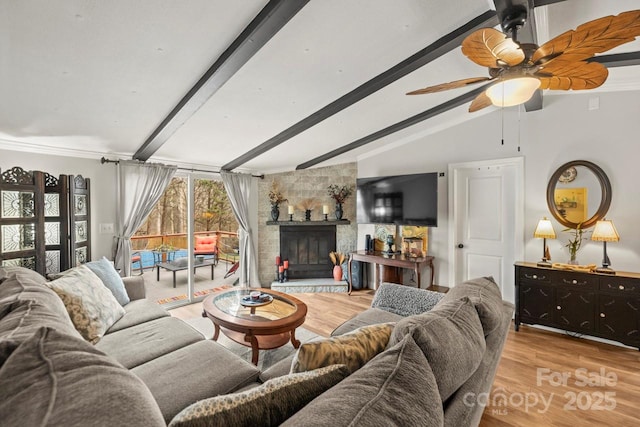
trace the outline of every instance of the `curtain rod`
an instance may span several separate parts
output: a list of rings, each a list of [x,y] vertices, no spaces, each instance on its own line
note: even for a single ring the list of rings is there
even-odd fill
[[[177,167],[177,170],[187,171],[194,172],[215,173],[220,174],[220,171],[205,170],[201,169],[189,168]],[[103,164],[108,163],[119,164],[119,160],[113,160],[102,157],[100,161],[102,165]],[[260,175],[254,175],[252,174],[251,176],[262,179],[264,179],[264,174]],[[145,162],[141,162],[139,163],[143,163]]]

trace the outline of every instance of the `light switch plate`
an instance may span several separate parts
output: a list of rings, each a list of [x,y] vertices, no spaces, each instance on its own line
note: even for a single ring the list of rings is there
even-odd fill
[[[99,230],[100,234],[113,234],[114,232],[114,224],[110,223],[105,223],[107,224],[100,224],[99,226]]]

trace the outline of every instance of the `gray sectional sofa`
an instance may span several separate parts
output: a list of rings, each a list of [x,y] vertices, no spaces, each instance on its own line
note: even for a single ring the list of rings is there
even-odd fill
[[[131,426],[176,425],[232,425],[210,418],[184,422],[184,412],[203,413],[194,403],[228,397],[230,402],[242,402],[253,399],[260,407],[250,411],[254,420],[250,425],[284,424],[294,426],[388,425],[461,426],[478,425],[483,409],[473,397],[490,390],[513,312],[513,306],[501,300],[498,288],[491,279],[483,278],[457,285],[441,299],[433,293],[385,283],[377,292],[372,307],[339,327],[333,335],[348,333],[366,325],[395,322],[387,348],[352,374],[347,373],[319,388],[303,391],[302,374],[289,374],[291,359],[285,359],[263,373],[215,342],[206,339],[189,325],[171,316],[156,304],[144,299],[144,286],[140,277],[125,279],[126,290],[131,301],[124,306],[125,313],[94,346],[77,334],[60,298],[44,284],[45,278],[27,269],[0,269],[0,418],[2,425]],[[263,383],[268,381],[275,388],[284,382],[289,393],[264,399]],[[306,394],[305,401],[283,405],[283,400]]]

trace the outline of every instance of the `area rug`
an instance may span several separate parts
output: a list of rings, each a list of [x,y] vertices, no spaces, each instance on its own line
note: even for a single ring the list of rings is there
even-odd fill
[[[272,365],[294,353],[296,350],[290,342],[279,348],[270,350],[260,350],[259,354],[258,367],[261,371],[268,369]],[[248,362],[251,363],[252,352],[250,347],[243,346],[228,338],[221,332],[217,342],[235,354],[241,357]],[[214,330],[213,323],[207,318],[196,318],[186,319],[185,322],[189,324],[204,335],[208,339],[212,338]],[[319,336],[318,335],[299,326],[296,330],[296,338],[303,343]]]
[[[206,289],[194,292],[194,297],[204,296],[212,293],[231,288],[233,286],[227,285],[210,289]],[[157,300],[157,304],[165,304],[171,302],[188,299],[186,294],[170,297]]]

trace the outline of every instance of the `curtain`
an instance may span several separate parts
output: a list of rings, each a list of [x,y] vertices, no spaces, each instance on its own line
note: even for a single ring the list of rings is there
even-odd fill
[[[239,282],[241,286],[260,287],[255,251],[253,244],[249,213],[249,201],[251,197],[251,186],[253,177],[248,174],[241,174],[222,171],[220,173],[227,193],[231,203],[233,211],[240,226],[239,234],[240,266],[240,278]]]
[[[150,164],[133,161],[120,160],[117,169],[117,226],[116,235],[115,266],[120,269],[124,276],[131,276],[131,238],[146,219],[161,196],[175,174],[177,167],[158,164]]]

